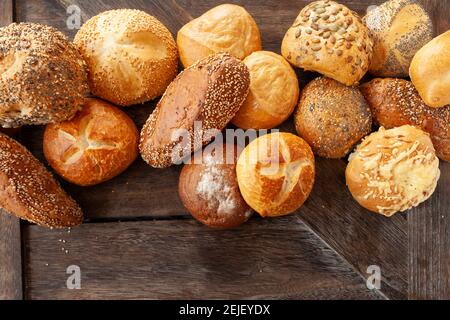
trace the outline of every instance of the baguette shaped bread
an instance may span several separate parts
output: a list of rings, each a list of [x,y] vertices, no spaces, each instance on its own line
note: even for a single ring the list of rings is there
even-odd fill
[[[69,196],[64,191],[53,177],[39,161],[24,147],[19,143],[3,134],[0,134],[0,206],[10,213],[34,223],[44,226],[51,227],[69,227],[81,224],[83,217],[83,213],[75,201]]]
[[[179,161],[212,140],[217,133],[224,128],[237,112],[245,100],[249,91],[250,77],[248,69],[242,62],[227,53],[221,53],[204,59],[181,72],[169,86],[158,104],[146,122],[141,132],[140,143],[140,152],[143,158],[149,165],[159,168],[167,167]]]
[[[419,95],[413,84],[409,81],[401,79],[387,78],[384,79],[376,78],[367,83],[363,84],[360,89],[369,104],[375,122],[388,129],[405,125],[414,125],[429,133],[438,157],[446,161],[450,161],[450,105],[439,108],[432,108],[426,105]]]

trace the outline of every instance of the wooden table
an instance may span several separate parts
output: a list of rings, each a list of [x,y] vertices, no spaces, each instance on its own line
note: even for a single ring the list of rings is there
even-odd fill
[[[70,230],[51,230],[22,222],[4,213],[0,213],[0,299],[159,298],[326,298],[363,299],[450,298],[450,194],[450,163],[440,162],[442,175],[436,191],[428,201],[407,213],[387,218],[366,211],[353,200],[345,185],[344,176],[346,160],[329,160],[317,158],[317,178],[312,195],[297,213],[283,218],[264,220],[256,217],[238,229],[227,231],[210,230],[193,220],[180,203],[176,190],[180,166],[162,170],[150,168],[140,158],[125,173],[110,181],[94,187],[82,188],[62,182],[63,186],[81,205],[87,216],[83,226]],[[69,30],[66,24],[68,7],[74,3],[80,7],[83,21],[104,10],[123,7],[141,9],[157,17],[175,34],[183,24],[217,4],[215,0],[101,1],[77,0],[0,0],[0,24],[5,25],[13,21],[37,22],[54,26],[72,38],[77,30]],[[269,1],[247,0],[234,2],[244,5],[256,20],[261,30],[264,49],[279,52],[282,37],[300,10],[308,1]],[[424,5],[434,20],[436,35],[449,29],[450,4],[448,0],[423,0]],[[18,138],[42,161],[42,127],[26,127]],[[379,266],[382,274],[381,289],[370,290],[366,288],[367,268],[372,265]],[[141,126],[154,107],[153,103],[127,108],[126,112]],[[69,276],[66,272],[70,265],[79,266],[81,271],[81,289],[68,290],[66,283]],[[370,4],[379,4],[384,0],[342,1],[362,15]],[[298,72],[302,87],[314,75]],[[293,131],[292,118],[281,127],[286,131]]]

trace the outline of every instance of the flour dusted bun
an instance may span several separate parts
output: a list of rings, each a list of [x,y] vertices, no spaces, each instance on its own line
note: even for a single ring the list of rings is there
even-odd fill
[[[64,191],[53,177],[39,161],[24,147],[16,141],[0,133],[0,207],[13,214],[21,218],[40,225],[50,227],[69,227],[81,224],[83,217],[83,213],[75,201],[69,196]]]
[[[348,87],[332,79],[324,77],[319,77],[307,84],[302,93],[300,101],[294,117],[295,125],[298,134],[309,143],[315,154],[328,158],[342,158],[366,135],[371,132],[372,116],[368,105],[360,91],[354,87]]]
[[[316,1],[309,4],[302,9],[293,24],[284,36],[281,49],[282,55],[294,66],[321,73],[346,85],[354,85],[361,79],[368,69],[372,53],[372,41],[369,36],[367,28],[361,21],[359,16],[345,6],[332,1]]]
[[[243,62],[249,68],[250,76],[250,89],[247,98],[232,121],[237,126],[244,129],[270,129],[277,126],[286,120],[294,110],[299,97],[299,86],[296,74],[287,61],[281,56],[271,52],[265,51],[257,51],[245,58]]]
[[[429,107],[442,107],[450,104],[450,30],[449,30],[430,41],[416,53],[411,63],[409,71],[411,80],[422,98]]]
[[[413,126],[406,125],[387,130],[381,127],[378,132],[373,133],[366,138],[349,157],[349,163],[346,170],[346,180],[348,188],[357,202],[368,210],[382,214],[386,216],[391,216],[397,212],[402,212],[418,205],[430,197],[435,189],[440,175],[439,166],[439,160],[435,154],[432,142],[427,133]]]
[[[45,157],[54,170],[61,176],[72,183],[83,186],[94,185],[109,180],[124,171],[136,158],[138,154],[138,144],[139,136],[137,128],[131,119],[121,110],[99,99],[87,99],[82,110],[71,120],[56,124],[48,125],[44,134],[43,148]]]
[[[241,196],[236,176],[237,147],[229,144],[213,146],[214,143],[207,146],[204,150],[200,150],[194,157],[195,161],[184,166],[181,172],[179,182],[179,195],[184,205],[187,209],[197,220],[206,225],[215,228],[224,229],[238,226],[247,221],[253,212]]]
[[[67,120],[73,117],[77,111],[81,109],[85,96],[89,93],[85,63],[75,47],[62,33],[51,27],[32,23],[14,23],[0,29],[0,126],[8,128],[19,127],[23,125],[39,125]]]
[[[440,108],[432,108],[426,105],[411,82],[403,79],[383,78],[385,79],[377,78],[369,82],[362,85],[360,89],[368,102],[373,115],[374,122],[388,129],[408,124],[416,126],[429,133],[433,143],[437,155],[443,160],[450,162],[450,105]]]
[[[175,42],[169,30],[156,18],[142,11],[127,9],[118,9],[104,12],[88,20],[76,34],[74,41],[87,63],[91,90],[94,95],[103,98],[121,106],[126,106],[145,102],[161,95],[177,73],[178,56]]]
[[[177,43],[181,61],[185,67],[187,67],[204,58],[212,54],[223,52],[227,52],[242,60],[253,52],[261,49],[261,42],[259,29],[251,15],[241,6],[230,4],[223,4],[213,8],[202,15],[186,24],[178,31],[177,38]]]
[[[369,30],[369,34],[374,42],[372,60],[369,68],[369,72],[377,76],[388,77],[407,77],[410,64],[415,53],[423,46],[433,38],[433,27],[431,19],[423,7],[415,0],[389,0],[367,13],[363,20]]]
[[[263,217],[274,217],[289,214],[300,208],[311,192],[314,183],[315,169],[314,156],[308,144],[301,138],[291,133],[277,132],[260,137],[250,143],[243,151],[239,157],[236,169],[239,186],[243,197],[250,206]]]

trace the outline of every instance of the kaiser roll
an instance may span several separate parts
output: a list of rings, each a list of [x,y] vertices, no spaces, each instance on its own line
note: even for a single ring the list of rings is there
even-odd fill
[[[276,132],[259,137],[251,142],[243,151],[239,157],[236,168],[239,187],[243,197],[250,206],[263,217],[274,217],[288,214],[298,209],[308,197],[313,187],[315,172],[314,156],[308,144],[301,138],[293,134]]]
[[[402,212],[418,205],[430,197],[435,189],[440,175],[439,166],[439,160],[435,154],[432,142],[427,133],[413,126],[405,125],[400,127],[387,130],[382,127],[377,131],[368,136],[364,140],[350,156],[348,165],[346,169],[346,183],[352,195],[358,203],[369,210],[386,216],[390,216],[397,212]]]

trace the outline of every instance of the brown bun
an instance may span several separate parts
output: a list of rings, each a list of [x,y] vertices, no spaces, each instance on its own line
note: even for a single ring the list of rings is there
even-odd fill
[[[295,106],[298,101],[299,91],[299,86],[296,74],[287,61],[281,56],[271,52],[265,51],[257,51],[246,57],[243,62],[249,68],[250,76],[250,90],[247,98],[232,121],[237,126],[244,129],[270,129],[277,126],[286,120],[294,110]]]
[[[83,218],[83,214],[81,210],[74,200],[67,195],[53,177],[37,159],[24,147],[16,141],[0,133],[0,206],[10,213],[34,223],[44,226],[51,227],[69,227],[81,224]]]
[[[367,71],[372,54],[372,42],[368,34],[368,30],[357,14],[346,7],[333,1],[316,1],[309,4],[302,9],[293,24],[284,36],[281,49],[282,54],[292,65],[321,73],[346,85],[355,85]]]
[[[142,11],[127,9],[118,9],[104,12],[88,20],[76,34],[74,41],[87,63],[89,71],[89,79],[91,90],[94,95],[105,99],[121,106],[136,104],[151,100],[161,95],[176,75],[178,64],[178,56],[175,42],[169,30],[156,18]]]
[[[376,76],[387,77],[407,77],[410,64],[415,53],[423,46],[433,38],[433,27],[432,22],[429,16],[422,6],[415,0],[390,0],[368,12],[363,21],[369,29],[369,33],[374,43],[372,60],[369,68],[369,72]]]
[[[194,158],[196,162],[184,165],[180,175],[179,184],[179,195],[186,209],[200,222],[210,227],[224,229],[236,227],[247,221],[253,212],[241,196],[236,176],[236,172],[237,148],[232,145],[221,145],[213,146],[214,143],[209,145],[203,150],[198,151],[198,156]]]
[[[29,23],[14,23],[0,29],[0,126],[10,128],[25,125],[39,125],[58,122],[70,119],[82,108],[84,97],[89,93],[85,63],[75,47],[63,34],[52,27]]]
[[[433,39],[420,49],[415,55],[410,65],[409,73],[412,82],[427,105],[431,107],[442,107],[450,104],[450,78],[449,74],[450,66],[450,30]]]
[[[247,67],[240,61],[228,54],[224,53],[208,57],[191,66],[178,75],[174,81],[170,84],[163,96],[143,127],[140,140],[140,151],[143,158],[149,165],[160,168],[169,166],[179,161],[212,140],[215,135],[233,118],[248,94],[250,80]]]
[[[408,124],[416,126],[429,133],[438,156],[443,160],[450,162],[450,106],[439,108],[434,108],[428,107],[420,97],[412,83],[406,80],[389,78],[383,79],[378,78],[362,85],[360,89],[368,102],[373,115],[374,122],[388,129]]]
[[[298,134],[307,141],[317,155],[328,158],[343,158],[352,148],[352,147],[371,131],[372,118],[369,106],[362,95],[357,88],[347,87],[332,79],[324,77],[313,79],[303,90],[299,104],[294,117],[295,125]]]
[[[391,216],[395,213],[407,210],[418,205],[430,197],[435,189],[440,175],[439,166],[439,161],[435,154],[433,146],[428,134],[413,126],[405,125],[400,127],[387,130],[381,127],[378,132],[374,132],[365,139],[349,157],[349,163],[346,169],[346,183],[352,195],[359,204],[369,210],[387,216]]]
[[[230,4],[223,4],[209,10],[201,16],[191,21],[185,25],[178,31],[177,38],[177,43],[181,62],[186,68],[200,60],[212,54],[223,52],[227,52],[242,60],[251,53],[255,51],[261,50],[261,42],[259,29],[250,14],[241,6]]]
[[[239,157],[236,169],[239,187],[243,197],[250,206],[263,217],[274,217],[288,214],[300,208],[311,192],[314,183],[315,171],[314,156],[308,144],[301,138],[293,134],[277,132],[260,137],[250,143],[243,151]]]
[[[82,186],[88,186],[97,184],[113,178],[125,170],[136,158],[138,154],[138,142],[139,136],[137,128],[131,119],[121,110],[99,99],[87,99],[84,107],[72,120],[47,126],[44,135],[43,147],[45,156],[51,167],[67,181]]]

